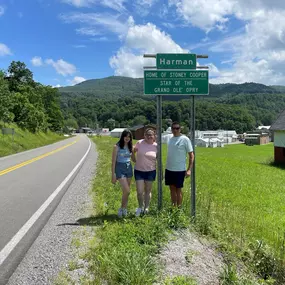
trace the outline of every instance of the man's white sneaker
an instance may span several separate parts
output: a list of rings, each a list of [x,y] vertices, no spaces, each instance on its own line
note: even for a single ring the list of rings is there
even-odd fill
[[[139,216],[143,213],[142,208],[137,208],[136,211],[135,215],[138,217]]]
[[[144,210],[144,214],[148,214],[149,212],[149,208],[145,208]]]

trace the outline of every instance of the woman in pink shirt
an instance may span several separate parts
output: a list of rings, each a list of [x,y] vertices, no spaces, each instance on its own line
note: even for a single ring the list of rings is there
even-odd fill
[[[145,138],[142,140],[138,141],[134,147],[134,152],[136,155],[136,160],[134,174],[136,182],[137,192],[137,196],[139,207],[136,211],[136,216],[139,216],[144,213],[148,213],[151,196],[152,184],[156,177],[156,170],[157,148],[157,144],[155,141],[155,133],[153,129],[147,129],[144,134]]]

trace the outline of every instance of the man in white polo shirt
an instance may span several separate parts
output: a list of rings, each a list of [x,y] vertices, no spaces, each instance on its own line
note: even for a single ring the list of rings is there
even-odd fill
[[[182,202],[182,190],[184,182],[185,177],[190,177],[193,164],[194,160],[194,156],[193,149],[190,139],[186,136],[181,134],[181,128],[179,122],[172,122],[172,129],[173,137],[169,140],[168,145],[168,150],[166,167],[165,174],[165,184],[170,187],[171,197],[172,202],[173,206],[181,206]],[[186,158],[187,154],[189,157],[188,167],[186,169]]]

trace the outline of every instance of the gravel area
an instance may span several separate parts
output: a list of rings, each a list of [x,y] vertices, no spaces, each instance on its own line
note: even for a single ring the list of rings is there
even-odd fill
[[[73,257],[73,249],[71,242],[74,237],[74,232],[78,231],[78,227],[73,225],[78,219],[90,216],[91,212],[91,207],[90,196],[88,195],[96,169],[97,154],[94,143],[83,165],[70,186],[64,195],[60,203],[22,261],[9,280],[8,285],[34,285],[53,284],[54,279],[56,278],[60,271],[68,268],[68,263]]]
[[[189,276],[194,278],[199,285],[219,285],[219,276],[223,269],[223,260],[222,255],[215,250],[215,246],[205,239],[200,237],[196,234],[188,230],[180,232],[177,232],[173,238],[163,249],[159,257],[159,261],[164,267],[163,275],[172,277],[179,276]]]

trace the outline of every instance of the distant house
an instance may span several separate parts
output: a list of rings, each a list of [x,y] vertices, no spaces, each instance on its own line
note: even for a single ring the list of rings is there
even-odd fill
[[[90,128],[86,127],[82,127],[78,129],[77,128],[76,133],[91,133],[92,131]]]
[[[199,139],[195,139],[195,142],[196,146],[203,147],[209,147],[209,139],[197,138]]]
[[[146,130],[150,128],[154,130],[156,130],[156,126],[154,125],[137,125],[139,126],[135,126],[131,128],[130,129],[131,133],[132,131],[133,139],[139,140],[144,138],[144,134],[145,130]]]
[[[269,135],[268,133],[258,132],[250,132],[245,135],[245,144],[248,145],[259,145],[268,144],[269,142]]]
[[[120,138],[122,133],[126,128],[116,128],[111,131],[111,136],[116,138]]]
[[[285,164],[285,109],[279,116],[272,126],[271,126],[270,130],[274,132],[274,159],[276,163],[280,163]]]
[[[236,131],[232,130],[214,130],[202,131],[196,130],[195,133],[195,138],[198,139],[207,139],[205,140],[213,139],[217,139],[224,142],[228,143],[232,143],[237,141],[237,136],[238,138]]]
[[[224,143],[222,139],[214,138],[197,138],[199,139],[195,139],[195,145],[201,147],[208,147],[213,148],[220,147],[224,147]]]

